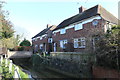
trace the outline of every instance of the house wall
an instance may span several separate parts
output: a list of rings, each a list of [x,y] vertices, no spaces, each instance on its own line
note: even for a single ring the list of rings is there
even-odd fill
[[[57,27],[55,25],[49,26],[51,25],[47,25],[47,29],[49,27],[51,27],[49,30],[42,35],[34,38],[33,37],[32,41],[34,52],[39,52],[40,50],[40,44],[43,44],[43,51],[49,51],[53,48],[52,47],[48,42],[48,39],[52,37],[52,30],[53,30]],[[42,39],[41,40],[41,38],[42,38]],[[37,46],[37,47],[36,48],[36,46]]]
[[[44,43],[45,44],[47,44],[48,40],[47,36],[46,39],[44,36],[44,38],[40,40],[40,38],[37,38],[37,40],[32,41],[33,45],[34,52],[38,51],[36,52],[38,52],[39,49],[40,51],[40,44],[43,44],[43,47],[45,47]],[[37,48],[36,46],[37,44]]]
[[[56,50],[57,52],[61,52],[65,51],[64,49],[60,48],[60,40],[66,40],[69,42],[67,43],[71,45],[69,46],[73,46],[73,47],[70,48],[74,50],[68,51],[71,52],[71,51],[78,52],[88,52],[90,49],[91,51],[94,50],[93,39],[93,35],[96,35],[101,34],[106,32],[109,26],[109,24],[112,25],[114,24],[109,23],[108,25],[108,22],[103,19],[99,16],[93,16],[93,17],[77,22],[74,23],[64,28],[62,28],[62,29],[66,29],[66,33],[64,34],[60,34],[61,29],[60,29],[56,30],[52,32],[51,30],[52,30],[56,27],[51,28],[47,33],[46,35],[48,36],[42,38],[44,39],[40,40],[40,37],[37,38],[32,40],[33,44],[33,47],[35,51],[38,51],[40,48],[40,44],[46,44],[46,51],[49,51],[50,47],[51,48],[53,52],[54,50],[54,43],[56,43]],[[79,38],[81,37],[85,37],[85,41],[86,43],[85,48],[74,48],[74,41],[75,38]],[[82,29],[76,30],[75,29],[75,25],[79,23],[81,23],[83,27]],[[52,46],[49,46],[48,42],[48,38],[51,37],[52,37],[53,41]],[[98,20],[98,24],[97,26],[93,26],[92,22],[96,20]],[[45,45],[42,46],[45,48]],[[34,46],[38,45],[37,46],[37,47]]]
[[[103,24],[104,20],[102,19],[98,19],[99,22],[97,26],[96,27],[92,25],[92,21],[98,18],[98,16],[95,18],[96,17],[88,19],[88,22],[84,24],[83,25],[83,29],[77,30],[75,31],[74,27],[73,27],[66,29],[66,33],[64,34],[60,34],[60,29],[54,32],[52,33],[54,33],[52,37],[53,38],[53,42],[56,42],[57,44],[57,48],[60,47],[60,40],[68,39],[67,40],[69,41],[67,42],[74,43],[73,39],[74,41],[74,37],[75,38],[85,37],[86,38],[86,48],[74,48],[74,50],[75,52],[86,51],[88,47],[89,47],[91,46],[87,46],[87,44],[91,44],[92,46],[92,41],[91,43],[92,39],[89,37],[92,37],[93,34],[99,34],[99,32],[102,33],[103,31],[104,24],[103,26]],[[57,50],[59,49],[56,50],[58,51],[62,51],[62,49]]]

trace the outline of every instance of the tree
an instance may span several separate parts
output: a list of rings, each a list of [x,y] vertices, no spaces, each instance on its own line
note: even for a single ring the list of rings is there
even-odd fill
[[[1,28],[0,33],[0,38],[2,42],[0,43],[2,43],[2,47],[5,47],[6,49],[5,53],[7,53],[7,48],[9,47],[7,47],[9,43],[7,45],[7,41],[14,35],[14,31],[12,23],[7,19],[8,14],[9,15],[8,11],[6,11],[2,10],[2,8],[3,2],[0,2],[0,21],[1,19],[0,24],[0,30]]]
[[[20,46],[31,46],[31,45],[30,41],[29,41],[25,39],[20,43]]]
[[[13,37],[13,40],[14,48],[19,45],[21,36],[19,35],[17,35]]]
[[[97,63],[100,67],[101,66],[112,68],[117,69],[119,70],[120,64],[119,66],[120,62],[120,27],[118,24],[117,26],[113,26],[112,29],[107,31],[107,34],[103,35],[96,44],[97,46],[95,47],[97,47],[96,51]]]

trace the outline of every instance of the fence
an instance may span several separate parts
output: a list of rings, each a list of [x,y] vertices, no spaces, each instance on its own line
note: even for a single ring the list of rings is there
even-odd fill
[[[0,56],[0,63],[1,65],[0,65],[1,69],[3,69],[3,66],[4,68],[9,68],[8,71],[9,74],[12,74],[12,78],[18,78],[19,80],[22,80],[21,75],[19,71],[21,70],[19,68],[18,66],[16,66],[15,64],[13,64],[12,60],[9,60],[6,56],[4,60],[2,55]],[[1,73],[3,73],[3,71],[1,70]],[[4,66],[3,65],[4,65]]]

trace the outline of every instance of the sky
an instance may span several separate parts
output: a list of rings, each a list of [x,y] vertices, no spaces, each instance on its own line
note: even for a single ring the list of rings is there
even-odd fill
[[[25,38],[31,41],[31,38],[44,29],[45,29],[47,24],[54,25],[58,25],[64,20],[79,13],[78,7],[82,6],[88,9],[98,4],[99,4],[115,16],[118,17],[118,2],[119,0],[86,0],[4,0],[6,3],[3,8],[5,10],[9,11],[10,15],[9,16],[9,20],[13,23],[16,34],[24,35],[23,36],[23,38]]]

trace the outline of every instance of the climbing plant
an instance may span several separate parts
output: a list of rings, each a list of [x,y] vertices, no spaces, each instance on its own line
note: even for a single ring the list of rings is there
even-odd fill
[[[120,68],[120,27],[118,24],[117,26],[113,26],[111,30],[108,30],[106,34],[105,34],[100,38],[96,44],[97,46],[96,47],[96,51],[97,65],[102,66],[109,68],[112,68],[120,70],[119,66]]]

